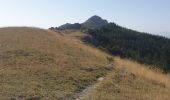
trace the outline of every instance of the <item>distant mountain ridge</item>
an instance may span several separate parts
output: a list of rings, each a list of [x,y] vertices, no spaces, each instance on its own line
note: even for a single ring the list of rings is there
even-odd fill
[[[62,30],[69,29],[80,29],[81,28],[81,24],[77,23],[72,24],[68,23],[67,23],[63,25],[62,25],[59,27],[57,28]]]
[[[89,18],[89,19],[82,23],[72,23],[74,24],[68,23],[64,24],[58,27],[51,27],[48,29],[53,30],[59,30],[74,29],[78,29],[76,30],[83,29],[92,29],[99,28],[103,26],[107,25],[110,23],[105,19],[104,19],[97,15],[95,15]],[[160,32],[158,33],[157,34],[157,35],[162,36],[169,38],[170,38],[170,32]],[[113,23],[115,22],[110,22]]]
[[[108,21],[104,19],[103,19],[100,17],[96,15],[94,16],[93,16],[83,23],[82,22],[82,27],[85,28],[98,28],[108,24]]]
[[[61,30],[70,29],[92,29],[99,28],[103,26],[108,24],[108,21],[104,19],[103,19],[100,17],[96,15],[95,15],[91,17],[83,23],[78,23],[70,24],[72,23],[67,23],[58,27],[54,27],[56,28],[52,27],[49,29],[57,29]]]

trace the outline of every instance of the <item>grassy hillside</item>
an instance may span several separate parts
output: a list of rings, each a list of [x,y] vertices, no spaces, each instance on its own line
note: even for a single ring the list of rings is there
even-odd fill
[[[100,82],[98,86],[92,91],[91,91],[90,95],[86,96],[83,100],[169,100],[170,98],[170,75],[166,75],[161,73],[159,70],[149,69],[150,66],[142,65],[137,63],[133,61],[122,59],[116,57],[115,60],[116,68],[108,75],[104,81]]]
[[[115,57],[114,60],[114,66],[113,68],[112,63],[113,57],[93,47],[87,45],[80,39],[83,37],[88,35],[81,32],[77,30],[67,30],[55,32],[50,31],[41,29],[34,28],[18,27],[14,27],[12,28],[1,28],[0,31],[0,100],[74,100],[80,97],[84,99],[91,100],[114,100],[112,99],[121,100],[137,100],[135,99],[144,100],[170,100],[170,76],[163,74],[159,71],[153,69],[149,69],[150,67],[136,63],[133,61],[125,60]],[[105,79],[102,81],[97,81],[101,77]],[[90,88],[94,86],[96,88]]]
[[[74,94],[80,91],[89,85],[94,83],[98,77],[102,76],[108,71],[106,66],[108,63],[107,59],[108,55],[94,48],[81,44],[79,40],[63,36],[58,33],[40,29],[34,28],[28,28],[23,27],[19,28],[1,28],[0,31],[0,92],[0,100],[11,100],[26,99],[31,100],[36,98],[36,100],[52,100],[61,99],[72,98]]]
[[[82,98],[79,100],[169,100],[170,98],[169,94],[170,92],[170,75],[168,74],[164,74],[161,70],[148,65],[140,64],[139,63],[132,60],[124,59],[118,57],[114,57],[114,68],[115,69],[110,72],[107,73],[109,74],[105,77],[103,81],[99,81],[89,87],[82,93],[81,94],[79,98]],[[66,30],[64,35],[69,37],[81,39],[82,37],[86,37],[90,35],[84,34],[78,31],[70,30]]]

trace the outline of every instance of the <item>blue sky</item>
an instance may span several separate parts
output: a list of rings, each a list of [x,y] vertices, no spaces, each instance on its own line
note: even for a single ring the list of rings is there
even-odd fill
[[[170,0],[0,0],[0,27],[13,26],[34,26],[43,28],[47,28],[51,26],[58,26],[65,23],[70,22],[70,23],[79,22],[81,23],[90,17],[94,15],[98,15],[111,22],[114,22],[122,26],[140,31],[148,32],[153,33],[170,32]]]

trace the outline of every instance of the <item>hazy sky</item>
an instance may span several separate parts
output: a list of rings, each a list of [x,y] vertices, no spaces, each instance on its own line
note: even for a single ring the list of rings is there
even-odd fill
[[[164,32],[170,32],[170,0],[0,0],[0,27],[11,26],[34,26],[43,28],[47,28],[51,26],[57,26],[65,23],[68,22],[72,23],[77,22],[82,22],[93,15],[98,15],[111,22],[114,22],[122,26],[140,31],[155,33]]]

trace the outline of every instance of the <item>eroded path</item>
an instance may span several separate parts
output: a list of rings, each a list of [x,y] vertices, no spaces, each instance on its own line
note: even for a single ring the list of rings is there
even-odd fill
[[[84,98],[88,97],[92,92],[94,90],[99,86],[100,82],[104,80],[104,77],[100,77],[97,82],[98,83],[96,83],[93,85],[89,86],[81,92],[74,95],[76,96],[75,97],[74,96],[75,100],[84,100]]]

